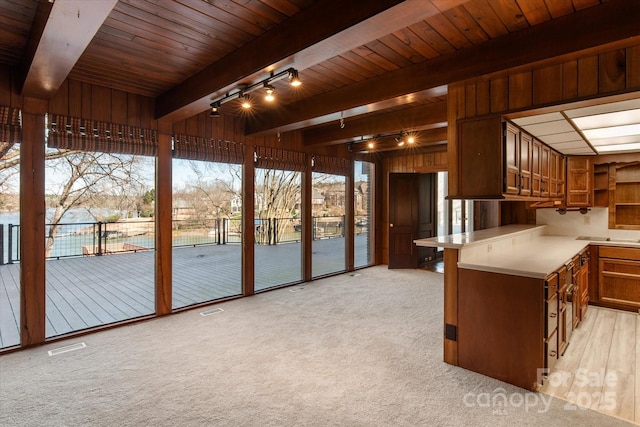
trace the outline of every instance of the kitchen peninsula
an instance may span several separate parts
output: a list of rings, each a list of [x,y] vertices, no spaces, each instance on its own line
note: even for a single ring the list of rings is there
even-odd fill
[[[589,300],[589,244],[594,243],[606,246],[620,246],[616,241],[592,242],[587,238],[580,239],[575,236],[546,235],[546,226],[510,225],[460,234],[415,240],[417,246],[444,247],[444,361],[530,390],[536,390],[542,382],[545,371],[550,370],[568,343],[571,331],[586,314]],[[624,247],[640,247],[638,243],[625,242]]]

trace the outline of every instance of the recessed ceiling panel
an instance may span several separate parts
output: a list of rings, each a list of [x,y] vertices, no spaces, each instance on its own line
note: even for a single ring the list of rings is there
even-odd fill
[[[535,136],[537,136],[541,139],[545,135],[570,132],[574,130],[572,126],[564,119],[555,121],[529,125],[523,126],[523,128]]]
[[[550,122],[556,121],[563,120],[562,114],[558,112],[543,114],[532,116],[518,118],[511,120],[515,123],[520,126]]]
[[[540,139],[544,142],[548,144],[552,144],[556,143],[574,141],[580,141],[584,142],[581,136],[575,131],[566,132],[548,135],[546,135]]]

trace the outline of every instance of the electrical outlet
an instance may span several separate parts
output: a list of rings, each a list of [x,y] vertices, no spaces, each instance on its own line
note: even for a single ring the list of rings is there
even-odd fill
[[[488,244],[487,247],[487,252],[491,252],[492,250],[492,244]]]
[[[583,216],[584,223],[585,225],[589,225],[590,223],[590,216],[588,215],[584,215],[586,216]]]

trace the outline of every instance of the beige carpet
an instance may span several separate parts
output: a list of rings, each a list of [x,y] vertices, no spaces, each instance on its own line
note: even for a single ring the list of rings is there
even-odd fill
[[[565,410],[565,402],[529,392],[442,362],[442,275],[421,270],[391,271],[383,266],[219,304],[224,311],[204,317],[196,310],[0,356],[0,426],[470,426],[620,426],[629,424],[590,410]],[[51,357],[47,351],[82,341],[88,347]],[[506,404],[500,405],[500,393],[507,396]]]

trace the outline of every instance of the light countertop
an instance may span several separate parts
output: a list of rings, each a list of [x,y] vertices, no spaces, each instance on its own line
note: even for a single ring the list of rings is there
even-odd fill
[[[545,226],[521,225],[511,225],[495,228],[418,240],[414,241],[417,246],[439,247],[459,249],[458,268],[462,268],[543,279],[567,263],[578,253],[590,244],[596,244],[606,246],[619,246],[640,247],[640,242],[635,241],[617,241],[613,239],[609,241],[596,237],[592,238],[586,237],[548,235],[544,234]]]
[[[545,226],[525,225],[508,225],[505,226],[462,233],[415,240],[414,243],[418,246],[453,248],[458,248],[478,243],[488,243],[494,240],[500,240],[506,237],[511,237],[521,233],[529,232],[537,228],[541,229]]]
[[[458,262],[458,268],[462,268],[543,279],[571,260],[573,256],[589,245],[590,241],[578,240],[572,237],[560,236],[539,236],[532,240],[530,244],[524,244],[513,247],[503,247],[495,250],[483,251],[466,260]]]

